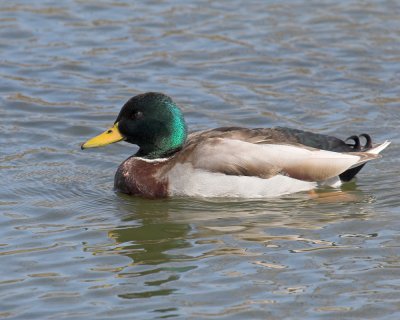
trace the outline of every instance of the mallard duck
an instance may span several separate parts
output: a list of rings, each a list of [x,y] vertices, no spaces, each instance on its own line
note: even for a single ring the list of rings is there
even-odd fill
[[[336,137],[283,127],[250,129],[237,127],[225,127],[189,133],[182,112],[171,98],[161,93],[150,92],[135,96],[125,103],[111,128],[82,144],[83,149],[103,146],[123,140],[139,146],[137,153],[125,160],[117,169],[114,182],[115,189],[123,193],[154,198],[176,196],[223,197],[270,197],[313,189],[320,185],[338,187],[343,182],[351,180],[368,161],[378,158],[380,152],[389,145],[389,140],[373,146],[369,135],[352,136],[344,141]]]

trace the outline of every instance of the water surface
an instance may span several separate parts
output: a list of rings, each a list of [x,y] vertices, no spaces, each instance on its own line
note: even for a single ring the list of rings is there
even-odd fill
[[[27,1],[19,0],[0,3],[0,175],[0,319],[149,319],[166,318],[189,319],[346,319],[392,319],[400,317],[399,185],[400,63],[400,7],[397,1],[199,1]],[[137,149],[123,142],[100,150],[80,151],[79,144],[112,124],[122,104],[131,96],[145,91],[161,91],[173,97],[182,108],[191,130],[228,125],[255,127],[282,125],[345,137],[367,131],[377,142],[390,139],[394,142],[384,153],[384,158],[367,165],[353,182],[336,191],[325,190],[322,197],[298,194],[272,200],[186,199],[149,200],[122,195],[112,191],[113,175],[119,163]]]

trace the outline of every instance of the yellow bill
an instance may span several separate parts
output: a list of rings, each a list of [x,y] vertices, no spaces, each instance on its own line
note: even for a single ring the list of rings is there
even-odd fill
[[[124,138],[121,134],[118,128],[118,123],[115,123],[114,126],[97,136],[91,139],[90,139],[81,145],[81,149],[83,149],[99,147],[103,146],[123,140]]]

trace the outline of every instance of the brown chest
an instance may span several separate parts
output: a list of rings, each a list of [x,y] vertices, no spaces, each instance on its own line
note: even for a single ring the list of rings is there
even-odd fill
[[[168,180],[163,176],[162,171],[165,161],[148,161],[132,157],[122,163],[119,167],[116,173],[114,183],[115,189],[126,194],[139,195],[152,198],[157,197],[168,197]]]

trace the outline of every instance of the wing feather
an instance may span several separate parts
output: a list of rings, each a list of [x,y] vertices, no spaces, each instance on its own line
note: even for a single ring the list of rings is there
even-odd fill
[[[372,159],[376,158],[376,155],[359,152],[360,153],[341,153],[315,149],[298,145],[272,144],[257,144],[235,139],[215,137],[204,138],[200,141],[188,146],[187,151],[182,153],[178,162],[188,161],[192,164],[194,168],[202,169],[213,172],[218,172],[230,175],[236,175],[255,176],[264,178],[268,178],[279,174],[283,174],[300,180],[309,181],[322,181],[336,176],[359,163],[363,163]]]

